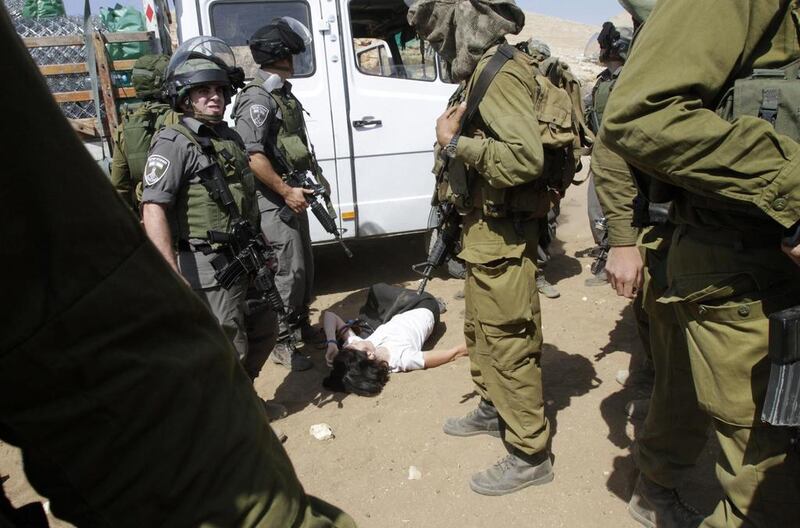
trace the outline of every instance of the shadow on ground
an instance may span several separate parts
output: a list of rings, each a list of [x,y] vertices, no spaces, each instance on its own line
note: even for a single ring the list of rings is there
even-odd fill
[[[364,283],[366,277],[376,277],[376,267],[380,268],[381,281],[396,284],[418,280],[422,277],[411,269],[412,265],[425,261],[427,256],[425,248],[425,237],[423,233],[412,234],[362,240],[347,242],[354,256],[351,260],[347,258],[338,244],[325,245],[314,248],[315,258],[315,295],[324,295],[346,291],[359,290],[371,285]],[[446,276],[446,265],[436,271],[436,276]]]
[[[631,419],[626,415],[625,408],[630,401],[649,397],[649,384],[640,382],[631,386],[618,385],[618,390],[605,398],[600,405],[600,412],[608,427],[608,440],[615,446],[629,451],[626,455],[616,457],[613,462],[613,468],[606,482],[607,489],[626,503],[630,498],[638,473],[633,454],[635,447],[635,439],[641,432],[644,425],[644,419]],[[709,441],[700,456],[695,467],[685,472],[683,483],[678,487],[682,497],[690,504],[703,513],[710,513],[723,494],[716,479],[714,468],[719,447],[712,431],[709,431]],[[609,333],[609,340],[595,357],[596,362],[602,360],[610,354],[619,351],[631,353],[631,368],[633,372],[641,363],[644,350],[638,337],[638,329],[633,305],[629,304],[623,310],[615,326]]]
[[[545,403],[545,413],[551,426],[551,440],[556,436],[558,428],[557,416],[559,412],[569,407],[573,398],[581,397],[601,385],[601,381],[597,376],[594,366],[590,360],[578,354],[570,354],[551,344],[544,344],[542,352],[542,365],[543,391]]]

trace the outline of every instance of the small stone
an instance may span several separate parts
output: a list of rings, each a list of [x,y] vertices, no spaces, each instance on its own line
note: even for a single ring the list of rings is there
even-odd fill
[[[585,302],[586,301],[588,300],[588,297],[584,296],[583,296],[581,300]]]
[[[324,423],[320,423],[311,426],[309,430],[310,435],[321,441],[328,440],[334,438],[333,432],[331,428],[328,424]]]
[[[419,480],[423,477],[419,469],[415,466],[410,466],[408,472],[408,480]]]

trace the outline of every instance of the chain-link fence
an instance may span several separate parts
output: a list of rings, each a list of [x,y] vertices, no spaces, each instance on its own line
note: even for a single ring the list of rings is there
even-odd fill
[[[43,19],[28,18],[22,16],[24,0],[2,0],[11,18],[17,33],[22,37],[45,37],[83,34],[83,17],[65,16]],[[86,50],[84,45],[78,46],[65,46],[30,48],[31,56],[38,65],[50,65],[80,63],[86,62]],[[76,73],[46,76],[47,83],[52,93],[92,90],[91,78],[88,73]],[[67,118],[95,118],[96,113],[93,101],[59,103]],[[100,17],[92,16],[91,23],[94,28],[103,29]]]

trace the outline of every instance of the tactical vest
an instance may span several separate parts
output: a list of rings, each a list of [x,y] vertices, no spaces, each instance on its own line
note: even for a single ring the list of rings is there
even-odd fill
[[[148,156],[148,153],[153,134],[165,126],[178,123],[180,114],[171,109],[169,105],[161,103],[148,101],[135,105],[125,105],[122,109],[120,132],[124,137],[124,142],[117,142],[124,145],[124,153],[127,161],[130,179],[135,185],[136,202],[141,202],[142,190],[142,179]]]
[[[277,134],[277,146],[286,160],[291,164],[293,170],[314,170],[311,153],[308,146],[308,140],[305,133],[302,104],[292,95],[286,93],[282,90],[276,90],[269,94],[280,109],[282,116],[282,122]]]
[[[614,86],[618,78],[618,74],[605,70],[598,78],[592,93],[592,107],[590,111],[591,116],[590,121],[595,134],[598,132],[602,123],[604,112]]]
[[[274,101],[281,113],[281,123],[277,135],[276,144],[284,159],[291,165],[290,170],[310,170],[314,173],[312,157],[308,144],[308,140],[306,136],[303,115],[303,107],[293,94],[288,94],[283,90],[274,90],[268,94]],[[264,90],[261,83],[254,80],[245,87],[242,92],[255,87]],[[234,115],[237,110],[234,106]]]
[[[213,135],[209,137],[212,147],[205,153],[195,134],[181,122],[168,127],[185,136],[202,152],[213,161],[217,169],[221,169],[241,216],[257,226],[259,225],[259,213],[255,201],[254,177],[249,167],[248,159],[242,145],[232,139],[223,139]],[[172,226],[175,240],[184,241],[191,239],[208,239],[208,230],[229,232],[232,222],[231,213],[210,194],[203,181],[211,176],[198,174],[198,181],[190,181],[186,191],[179,194],[175,207],[174,221]]]
[[[445,201],[453,203],[461,214],[467,214],[476,208],[480,208],[484,216],[495,218],[544,218],[553,205],[559,201],[568,185],[572,183],[576,170],[573,149],[578,132],[569,94],[564,90],[554,85],[540,70],[535,60],[531,56],[517,51],[512,60],[520,64],[530,75],[525,81],[532,98],[531,103],[537,121],[544,152],[544,168],[541,175],[531,175],[530,179],[510,188],[498,189],[493,187],[472,168],[457,160],[450,161],[446,172],[442,170],[443,163],[439,155],[440,149],[436,148],[437,160],[433,170],[437,175],[437,193],[434,201]],[[449,106],[468,99],[470,90],[479,76],[474,75],[461,84],[450,100]],[[464,131],[464,135],[484,139],[489,135],[477,124],[472,124]]]

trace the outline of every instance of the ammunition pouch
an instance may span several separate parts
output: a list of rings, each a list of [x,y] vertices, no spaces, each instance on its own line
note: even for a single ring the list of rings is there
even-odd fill
[[[719,116],[730,122],[744,116],[758,117],[772,124],[777,132],[788,136],[795,140],[800,140],[800,116],[797,112],[800,102],[800,61],[795,61],[779,69],[755,69],[750,77],[737,79],[721,100],[716,110]]]
[[[762,413],[762,420],[774,426],[800,427],[800,306],[796,306],[769,315],[769,355],[772,365]]]

